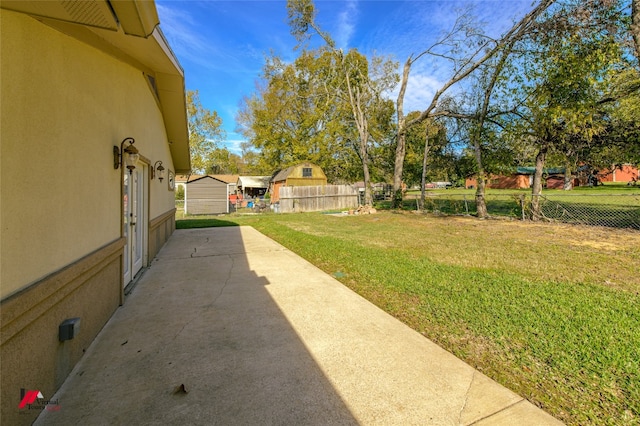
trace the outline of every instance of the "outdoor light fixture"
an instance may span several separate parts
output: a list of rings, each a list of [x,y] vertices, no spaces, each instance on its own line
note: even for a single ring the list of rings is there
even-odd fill
[[[114,165],[114,169],[118,169],[121,165],[125,166],[129,169],[129,173],[131,174],[139,158],[139,154],[137,149],[133,145],[135,142],[134,138],[128,137],[121,142],[120,147],[116,146],[113,147]],[[123,149],[125,142],[130,143],[127,147]]]
[[[159,179],[161,183],[164,177],[164,171],[165,169],[162,164],[162,161],[156,161],[154,165],[151,170],[151,179],[155,179],[154,178],[157,172],[158,179]]]

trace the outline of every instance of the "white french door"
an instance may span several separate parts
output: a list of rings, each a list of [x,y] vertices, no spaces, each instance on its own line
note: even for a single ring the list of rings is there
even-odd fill
[[[131,282],[137,274],[143,267],[146,247],[145,246],[147,227],[146,200],[146,187],[145,183],[146,165],[139,163],[131,172],[125,171],[123,175],[123,214],[124,236],[127,240],[125,245],[124,256],[124,278],[123,282],[125,286]]]

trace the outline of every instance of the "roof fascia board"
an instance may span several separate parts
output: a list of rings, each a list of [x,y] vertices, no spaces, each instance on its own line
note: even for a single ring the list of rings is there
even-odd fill
[[[167,135],[176,173],[189,173],[191,167],[189,146],[188,121],[186,110],[186,103],[184,81],[183,75],[156,73],[156,84]]]
[[[110,0],[109,3],[114,12],[125,34],[146,38],[150,36],[159,24],[159,19],[154,1],[126,0]]]
[[[224,184],[228,186],[230,184],[214,177],[209,175],[205,175],[200,177],[199,178],[188,181],[186,184],[190,184],[208,178],[219,182]]]

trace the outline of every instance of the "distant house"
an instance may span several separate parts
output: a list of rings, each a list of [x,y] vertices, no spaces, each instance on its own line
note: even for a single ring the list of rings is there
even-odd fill
[[[535,172],[535,167],[517,167],[514,173],[510,175],[491,175],[487,180],[486,188],[501,189],[525,189],[530,188],[533,184],[533,179]],[[564,168],[548,168],[543,170],[543,177],[547,188],[552,189],[562,189],[564,185]],[[473,176],[465,179],[465,188],[477,188],[477,179]]]
[[[222,214],[230,212],[229,199],[229,184],[210,175],[205,176],[201,176],[192,180],[191,179],[186,183],[185,200],[185,213],[193,215],[204,214]]]
[[[250,198],[261,197],[265,195],[269,188],[271,176],[240,176],[237,180],[237,189],[239,194],[241,194],[242,198]]]
[[[271,202],[275,203],[279,201],[279,189],[284,186],[316,186],[327,185],[327,178],[323,171],[319,166],[309,163],[302,163],[277,172],[271,180],[270,185]]]
[[[545,187],[548,189],[564,189],[565,185],[565,179],[564,174],[554,174],[546,177],[545,183]],[[571,188],[573,187],[573,182],[572,180],[570,189]]]
[[[640,180],[640,170],[632,164],[624,164],[618,167],[612,167],[612,170],[607,169],[603,170],[598,173],[598,177],[600,182],[608,182],[631,183],[636,182]]]

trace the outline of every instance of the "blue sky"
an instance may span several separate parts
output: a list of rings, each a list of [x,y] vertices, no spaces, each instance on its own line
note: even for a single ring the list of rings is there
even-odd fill
[[[199,90],[202,105],[207,109],[217,111],[222,118],[227,137],[223,145],[237,153],[242,136],[236,132],[235,116],[242,97],[252,94],[266,57],[272,51],[290,62],[299,54],[293,49],[297,41],[290,35],[287,20],[286,0],[155,0],[162,29],[184,70],[187,90]],[[497,36],[506,30],[532,8],[532,0],[423,0],[419,1],[389,0],[316,0],[317,22],[343,49],[356,48],[363,54],[389,55],[402,65],[410,54],[417,54],[427,48],[443,31],[450,29],[456,17],[456,10],[471,4],[480,22],[484,22],[490,35]],[[405,111],[425,109],[434,92],[446,78],[430,61],[421,59],[413,67],[405,101]],[[319,37],[312,39],[319,43]]]

